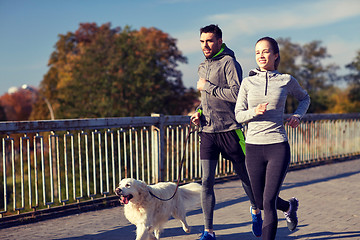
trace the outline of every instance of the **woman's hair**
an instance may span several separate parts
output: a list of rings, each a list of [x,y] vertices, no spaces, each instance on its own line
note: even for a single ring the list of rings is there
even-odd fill
[[[222,37],[222,32],[220,28],[219,29],[218,25],[211,24],[211,25],[206,26],[200,29],[200,36],[203,33],[213,33],[217,39],[223,38]]]
[[[276,71],[278,67],[280,62],[280,53],[278,44],[276,40],[270,37],[262,37],[264,38],[260,38],[256,43],[256,44],[261,41],[268,41],[266,42],[270,43],[272,49],[274,53],[274,54],[278,54],[278,58],[275,60],[274,67]]]

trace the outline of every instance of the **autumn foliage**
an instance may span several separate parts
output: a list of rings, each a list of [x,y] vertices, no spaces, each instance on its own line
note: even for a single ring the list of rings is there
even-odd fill
[[[83,23],[75,33],[69,32],[64,35],[60,34],[56,47],[49,60],[49,70],[40,85],[40,92],[51,102],[57,119],[62,118],[82,118],[140,116],[149,115],[153,112],[167,114],[181,114],[193,107],[192,103],[196,96],[196,92],[183,86],[181,72],[176,69],[179,63],[186,63],[187,60],[176,47],[176,41],[167,34],[155,28],[142,28],[137,31],[125,26],[124,30],[119,27],[112,29],[109,23],[98,26],[94,23]],[[32,116],[33,119],[39,119],[38,113],[44,113],[44,105],[37,106]]]
[[[182,54],[176,46],[176,40],[166,33],[156,28],[142,28],[133,31],[129,26],[112,28],[109,22],[100,26],[94,23],[82,23],[76,31],[60,34],[48,63],[49,69],[42,80],[36,93],[21,89],[11,94],[5,94],[0,97],[0,121],[39,120],[50,119],[49,109],[44,99],[49,100],[54,111],[55,119],[142,116],[148,116],[152,113],[159,113],[167,115],[180,115],[193,111],[198,103],[198,92],[192,88],[188,89],[184,87],[182,80],[182,74],[177,68],[180,63],[186,63],[187,59]],[[331,57],[320,41],[314,41],[301,45],[293,42],[289,39],[279,38],[281,60],[279,72],[292,74],[308,92],[312,98],[309,113],[339,113],[360,112],[360,50],[357,55],[346,67],[350,74],[343,76],[338,76],[336,71],[340,68],[335,64],[324,64],[324,61]],[[294,98],[288,97],[286,107],[287,114],[293,112],[297,106],[297,102]],[[345,83],[346,88],[338,88],[340,82]],[[194,75],[194,85],[197,80]]]
[[[11,94],[7,93],[0,97],[0,107],[1,105],[0,114],[0,120],[3,121],[5,120],[10,121],[18,121],[25,120],[29,119],[29,117],[32,111],[32,105],[36,99],[36,96],[35,96],[30,92],[26,90],[21,89]]]

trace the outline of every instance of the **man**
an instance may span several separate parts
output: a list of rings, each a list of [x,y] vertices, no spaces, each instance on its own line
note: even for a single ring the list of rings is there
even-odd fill
[[[216,239],[213,230],[213,217],[215,202],[214,186],[215,178],[215,172],[220,152],[224,158],[232,162],[235,170],[242,181],[243,187],[251,202],[251,212],[253,224],[252,231],[255,236],[261,236],[262,221],[260,211],[256,206],[245,164],[245,145],[244,136],[241,130],[241,125],[236,122],[234,110],[242,76],[242,70],[240,65],[235,58],[234,52],[225,45],[222,40],[222,30],[216,25],[209,25],[200,29],[200,41],[202,50],[206,59],[198,68],[199,79],[197,83],[197,88],[201,93],[201,103],[197,110],[191,117],[193,123],[200,126],[200,154],[202,169],[202,188],[201,201],[204,218],[205,228],[200,240],[211,240]]]

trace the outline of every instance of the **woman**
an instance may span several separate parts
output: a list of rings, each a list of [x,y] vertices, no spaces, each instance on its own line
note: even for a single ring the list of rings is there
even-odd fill
[[[240,88],[235,110],[236,120],[240,123],[248,123],[248,127],[246,139],[246,165],[249,175],[252,189],[255,198],[256,204],[259,208],[264,210],[264,218],[262,234],[262,239],[275,239],[278,224],[277,209],[282,210],[286,218],[289,230],[292,231],[296,228],[298,222],[297,217],[298,199],[292,198],[287,202],[278,196],[290,162],[290,149],[285,129],[283,123],[283,117],[287,95],[290,94],[299,100],[299,106],[293,115],[287,120],[287,124],[294,128],[298,126],[301,118],[305,115],[310,103],[310,98],[306,91],[300,87],[296,79],[287,74],[281,74],[276,70],[280,62],[280,54],[278,45],[276,41],[269,37],[265,37],[258,40],[255,47],[256,60],[258,68],[250,72],[248,77],[243,80]]]

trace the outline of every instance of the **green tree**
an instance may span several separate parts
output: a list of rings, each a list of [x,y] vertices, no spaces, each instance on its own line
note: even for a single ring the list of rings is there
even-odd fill
[[[190,108],[192,102],[196,96],[196,92],[192,89],[187,89],[183,86],[181,72],[175,68],[180,64],[188,61],[176,47],[176,41],[167,34],[155,28],[142,28],[138,30],[131,30],[127,25],[123,30],[119,27],[113,29],[109,23],[98,26],[94,23],[83,23],[75,33],[69,32],[64,35],[59,34],[59,39],[49,61],[49,70],[40,85],[41,92],[52,104],[56,118],[81,118],[104,117],[139,116],[149,115],[153,112],[168,114],[182,114],[185,110]],[[40,114],[45,113],[39,109]],[[40,104],[38,108],[44,108]]]
[[[352,111],[359,112],[360,112],[360,50],[359,50],[354,60],[350,63],[346,65],[346,68],[350,70],[349,74],[345,76],[345,80],[349,83],[349,93],[348,95],[350,100],[357,103],[357,107]]]
[[[360,102],[358,101],[352,101],[349,97],[349,95],[352,89],[349,87],[345,89],[334,87],[332,92],[328,95],[331,97],[332,103],[332,107],[328,109],[328,113],[337,113],[341,114],[345,113],[358,112],[360,111]]]
[[[280,64],[278,68],[278,71],[282,73],[288,73],[292,75],[293,75],[296,79],[299,72],[300,67],[297,65],[296,60],[301,56],[302,50],[300,45],[291,42],[289,38],[285,39],[281,38],[277,40],[279,45],[280,45],[280,54],[281,58],[280,60]],[[293,113],[296,109],[298,104],[295,98],[291,96],[287,97],[285,113]]]
[[[315,41],[302,45],[292,43],[289,39],[279,39],[281,62],[279,68],[279,72],[288,73],[294,76],[299,82],[308,92],[311,98],[311,103],[308,113],[317,113],[326,112],[329,107],[333,104],[328,91],[332,91],[333,83],[339,79],[336,73],[339,67],[337,65],[333,64],[324,65],[322,61],[330,56],[327,52],[326,47],[321,46],[321,41]],[[293,98],[288,99],[286,111],[289,112],[294,112],[296,104]]]

